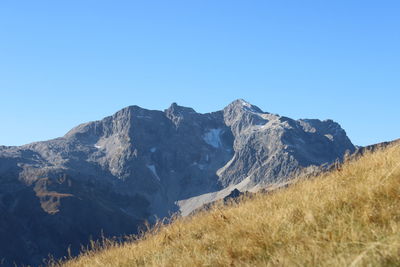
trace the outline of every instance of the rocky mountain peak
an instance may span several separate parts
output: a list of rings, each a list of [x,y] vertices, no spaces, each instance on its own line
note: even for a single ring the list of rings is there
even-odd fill
[[[182,116],[189,114],[195,114],[196,112],[193,108],[181,106],[174,102],[174,103],[171,104],[169,108],[165,110],[166,115]]]
[[[185,215],[204,204],[229,195],[236,196],[245,191],[268,186],[274,183],[288,181],[300,171],[310,167],[318,168],[322,165],[341,159],[347,150],[351,152],[356,150],[340,125],[330,120],[295,120],[268,113],[242,99],[238,99],[229,104],[224,110],[206,114],[196,113],[194,109],[173,103],[164,111],[150,110],[135,106],[129,106],[104,119],[82,124],[74,128],[63,137],[19,147],[0,147],[0,215],[0,222],[0,251],[0,260],[7,255],[9,262],[37,264],[42,258],[50,253],[56,256],[63,256],[69,245],[77,252],[81,244],[86,244],[90,237],[99,237],[102,228],[106,237],[134,233],[143,220],[151,221],[177,211]],[[35,229],[48,235],[38,237],[37,232],[26,229]],[[14,249],[9,254],[2,252],[10,247]],[[32,247],[24,247],[28,239]],[[35,218],[34,222],[23,218]],[[55,232],[50,234],[49,229]]]
[[[242,99],[239,99],[234,101],[230,104],[223,110],[224,116],[224,120],[226,125],[230,126],[234,135],[238,135],[244,129],[251,127],[255,125],[261,125],[266,123],[268,121],[264,117],[264,115],[269,113],[264,112],[258,107]]]
[[[224,110],[229,112],[236,111],[243,112],[247,112],[264,113],[260,108],[250,103],[243,99],[237,99],[229,104]]]
[[[195,110],[191,108],[187,107],[180,106],[176,103],[175,102],[171,104],[169,108],[165,110],[165,114],[167,118],[171,120],[175,125],[177,128],[184,120],[189,118],[196,114],[197,114]]]

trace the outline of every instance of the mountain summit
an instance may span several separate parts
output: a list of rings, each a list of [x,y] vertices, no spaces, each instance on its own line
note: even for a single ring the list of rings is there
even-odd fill
[[[254,190],[287,181],[303,170],[315,168],[342,159],[346,152],[353,152],[355,148],[340,125],[330,120],[295,120],[266,112],[239,98],[220,111],[203,114],[195,112],[192,108],[182,107],[174,103],[164,112],[144,109],[137,106],[127,107],[104,119],[79,125],[60,138],[16,147],[0,147],[0,257],[10,264],[14,261],[18,263],[37,264],[50,253],[57,257],[65,255],[70,245],[73,254],[91,238],[97,239],[103,233],[106,237],[135,233],[145,220],[152,222],[176,212],[186,215],[203,204],[225,197],[234,189]]]

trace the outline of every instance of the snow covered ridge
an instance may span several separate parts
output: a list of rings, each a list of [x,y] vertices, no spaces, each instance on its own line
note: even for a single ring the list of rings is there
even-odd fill
[[[211,129],[207,132],[205,134],[203,137],[204,141],[215,148],[217,148],[221,147],[222,143],[221,142],[220,136],[223,130],[219,128],[217,129]]]

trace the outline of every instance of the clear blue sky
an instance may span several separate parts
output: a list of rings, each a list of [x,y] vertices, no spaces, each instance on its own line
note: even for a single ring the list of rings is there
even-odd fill
[[[23,1],[1,0],[0,5],[0,145],[17,145],[61,136],[79,123],[100,119],[126,106],[135,104],[150,109],[165,109],[173,102],[194,108],[201,113],[219,110],[236,98],[243,98],[266,111],[296,118],[330,118],[339,121],[355,144],[362,145],[400,138],[400,1],[374,0],[344,1],[258,1],[212,0],[152,1],[84,0],[52,1],[30,0]]]

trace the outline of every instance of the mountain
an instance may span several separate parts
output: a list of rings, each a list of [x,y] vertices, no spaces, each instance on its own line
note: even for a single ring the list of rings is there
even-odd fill
[[[268,194],[257,193],[244,197],[237,204],[231,200],[229,205],[217,204],[187,219],[178,218],[168,225],[158,225],[155,231],[148,232],[138,240],[121,245],[110,242],[73,259],[51,267],[62,267],[143,266],[269,266],[399,266],[400,260],[400,164],[400,141],[389,145],[377,146],[372,150],[365,150],[363,154],[348,160],[337,168],[311,179],[297,179],[288,187]],[[231,197],[235,198],[241,194],[237,191],[233,191]]]
[[[197,113],[191,108],[183,107],[174,103],[165,111],[148,110],[135,106],[127,107],[104,119],[79,125],[64,136],[53,140],[38,142],[18,147],[0,147],[0,259],[4,257],[4,264],[21,263],[37,265],[50,253],[57,257],[64,256],[69,248],[72,254],[77,254],[81,244],[88,244],[89,239],[135,234],[144,221],[152,222],[176,212],[186,215],[205,204],[225,197],[235,188],[253,191],[286,181],[300,173],[310,171],[342,159],[345,154],[354,152],[355,148],[340,125],[330,120],[296,120],[265,112],[243,100],[236,100],[220,111],[204,114]]]

